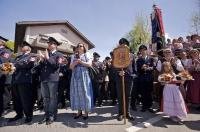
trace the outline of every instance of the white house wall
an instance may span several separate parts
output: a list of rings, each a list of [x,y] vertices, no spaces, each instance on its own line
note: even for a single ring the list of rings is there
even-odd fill
[[[36,37],[40,34],[48,36],[55,37],[58,41],[62,42],[65,41],[69,42],[67,43],[71,45],[76,45],[81,42],[85,44],[81,38],[73,32],[65,25],[51,25],[49,26],[30,26],[26,28],[25,37],[24,39],[30,43],[32,43]]]

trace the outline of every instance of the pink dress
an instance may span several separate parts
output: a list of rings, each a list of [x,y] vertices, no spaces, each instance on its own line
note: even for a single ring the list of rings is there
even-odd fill
[[[163,94],[163,111],[166,115],[171,116],[175,116],[181,118],[185,118],[187,115],[187,111],[184,100],[178,86],[174,84],[165,84]]]
[[[187,100],[189,103],[200,104],[200,69],[198,70],[190,71],[191,75],[193,76],[194,80],[190,81],[188,81],[187,92]],[[200,64],[199,66],[196,67],[200,68]]]
[[[179,89],[179,88],[180,87],[175,84],[165,84],[163,92],[163,110],[164,114],[166,114],[168,116],[173,117],[173,116],[181,118],[185,118],[187,115],[187,111],[185,103],[182,95]]]

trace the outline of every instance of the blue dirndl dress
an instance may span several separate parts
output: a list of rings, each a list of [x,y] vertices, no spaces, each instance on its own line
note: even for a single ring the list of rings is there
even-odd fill
[[[88,67],[82,66],[83,65],[78,65],[73,69],[72,74],[70,88],[70,95],[71,109],[74,110],[80,110],[90,112],[93,106],[93,98],[92,83],[89,74]],[[88,54],[82,54],[80,57],[81,60],[87,62],[92,60],[89,59],[91,59]],[[71,63],[77,59],[73,55],[71,58]]]

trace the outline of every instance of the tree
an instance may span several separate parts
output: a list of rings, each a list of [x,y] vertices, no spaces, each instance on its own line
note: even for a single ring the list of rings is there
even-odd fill
[[[9,41],[6,42],[6,45],[9,49],[14,50],[14,42],[9,40]]]
[[[197,5],[197,11],[192,15],[191,19],[191,23],[192,33],[196,34],[200,34],[200,1],[196,1],[198,2]]]
[[[146,44],[150,42],[151,41],[150,30],[149,23],[147,17],[145,17],[142,15],[137,15],[135,20],[135,24],[133,25],[133,29],[130,31],[129,32],[126,36],[126,37],[129,41],[130,43],[130,47],[133,51],[137,51],[139,45],[142,44]]]
[[[192,33],[196,34],[200,34],[200,13],[195,13],[192,17],[191,19],[192,23],[191,28],[192,26]]]

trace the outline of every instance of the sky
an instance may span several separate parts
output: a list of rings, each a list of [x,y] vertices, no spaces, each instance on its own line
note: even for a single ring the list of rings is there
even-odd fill
[[[172,38],[180,36],[185,36],[189,34],[191,27],[191,16],[195,11],[199,10],[197,3],[198,0],[0,0],[0,35],[5,37],[11,40],[14,40],[15,30],[15,23],[19,21],[40,20],[67,20],[71,23],[82,33],[91,41],[96,45],[96,48],[92,51],[96,51],[102,55],[102,57],[109,55],[109,52],[115,47],[117,43],[120,38],[125,36],[133,27],[135,19],[138,14],[142,14],[149,18],[152,11],[152,7],[153,3],[157,4],[162,10],[163,16],[164,28],[166,33]]]

